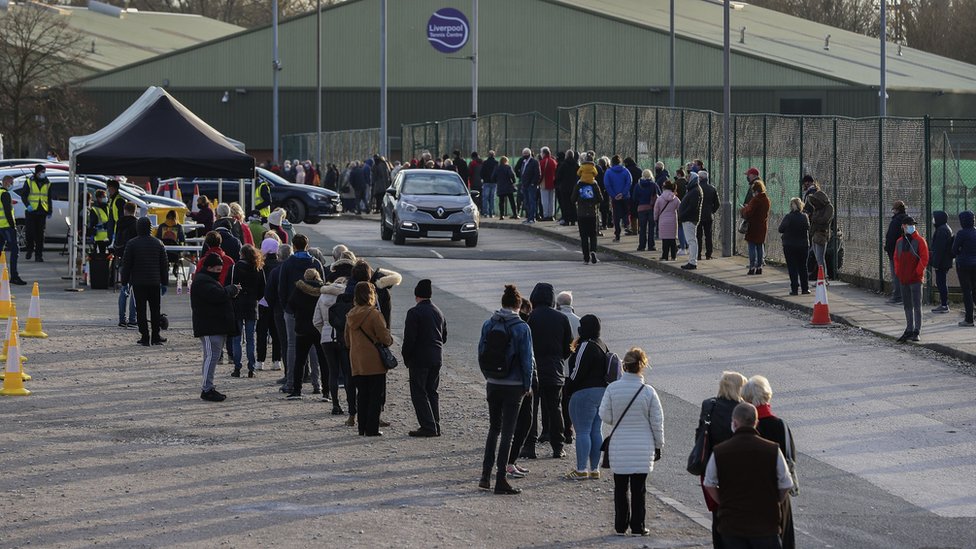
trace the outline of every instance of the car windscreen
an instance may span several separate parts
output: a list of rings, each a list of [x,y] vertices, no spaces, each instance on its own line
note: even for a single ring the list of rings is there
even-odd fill
[[[406,175],[402,184],[401,191],[404,194],[415,195],[428,195],[461,196],[466,195],[467,191],[463,184],[457,175],[446,173],[444,174],[420,174]]]

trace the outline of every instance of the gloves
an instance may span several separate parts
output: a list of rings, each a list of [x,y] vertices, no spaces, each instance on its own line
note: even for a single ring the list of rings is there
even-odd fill
[[[655,462],[660,460],[661,458],[661,450],[660,448],[656,448],[655,450],[654,459]]]
[[[168,288],[167,285],[163,284],[160,285],[161,296],[165,296],[167,292]]]

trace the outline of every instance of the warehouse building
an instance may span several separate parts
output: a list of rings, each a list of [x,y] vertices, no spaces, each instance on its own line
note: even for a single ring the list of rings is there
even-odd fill
[[[669,0],[483,0],[478,15],[479,55],[479,114],[537,111],[556,118],[556,108],[594,101],[667,106],[669,91]],[[878,40],[738,2],[731,11],[733,112],[865,117],[879,114],[879,49]],[[78,82],[98,106],[102,124],[117,115],[149,85],[160,85],[222,132],[243,142],[262,159],[272,148],[272,28],[262,26],[96,75]],[[388,75],[389,133],[391,150],[398,150],[401,124],[471,115],[471,42],[447,54],[433,46],[467,34],[466,27],[451,36],[450,7],[471,21],[471,0],[388,1]],[[380,37],[380,0],[350,0],[322,11],[323,130],[379,127]],[[888,116],[976,117],[976,66],[893,44],[888,47]],[[721,110],[723,2],[716,0],[682,0],[676,3],[676,105],[682,107]],[[316,130],[316,14],[312,12],[280,23],[281,135]]]

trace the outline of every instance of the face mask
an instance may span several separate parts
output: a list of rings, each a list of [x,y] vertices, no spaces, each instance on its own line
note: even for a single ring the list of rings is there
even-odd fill
[[[908,225],[910,226],[906,226],[905,231],[906,234],[910,235],[915,233],[916,229],[917,228],[913,225]]]
[[[98,203],[104,205],[108,203],[108,200],[106,199],[100,199],[99,198]]]
[[[42,172],[44,171],[40,172],[39,171],[38,176],[40,178],[44,178],[46,176],[46,172]]]

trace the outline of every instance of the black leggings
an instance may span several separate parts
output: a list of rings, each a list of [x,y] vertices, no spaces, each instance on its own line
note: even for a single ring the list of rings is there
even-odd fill
[[[359,414],[358,425],[360,435],[376,435],[379,431],[379,425],[382,402],[382,396],[385,390],[386,374],[354,376],[354,381],[357,387],[358,410]]]
[[[499,218],[505,217],[506,213],[506,199],[511,206],[512,216],[518,216],[518,211],[513,194],[509,193],[510,194],[501,194],[498,196],[499,200]]]
[[[582,251],[584,259],[588,261],[590,256],[597,249],[597,219],[594,217],[581,217],[577,219],[579,235],[580,233]]]
[[[335,342],[327,342],[320,345],[323,352],[329,373],[328,378],[328,385],[334,409],[339,407],[338,392],[338,384],[340,376],[345,379],[345,392],[349,416],[355,416],[357,412],[357,398],[355,386],[352,379],[348,351]]]
[[[267,344],[269,335],[270,335],[272,346],[272,361],[281,361],[281,348],[272,310],[268,307],[259,305],[258,309],[257,332],[257,361],[264,362],[267,357]]]
[[[672,238],[673,239],[662,239],[662,255],[661,259],[666,260],[670,257],[671,260],[675,260],[677,252],[677,240]]]

